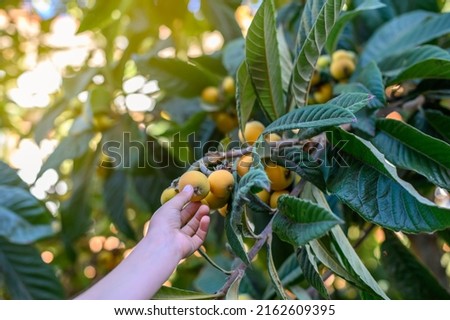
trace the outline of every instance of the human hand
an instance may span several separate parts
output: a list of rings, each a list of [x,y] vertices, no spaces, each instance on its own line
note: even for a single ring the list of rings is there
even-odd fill
[[[189,202],[194,191],[191,185],[189,185],[173,198],[158,209],[154,214],[150,222],[146,238],[153,243],[157,243],[167,248],[173,248],[175,254],[181,259],[190,255],[198,249],[205,240],[210,221],[208,206],[204,205],[199,202]]]

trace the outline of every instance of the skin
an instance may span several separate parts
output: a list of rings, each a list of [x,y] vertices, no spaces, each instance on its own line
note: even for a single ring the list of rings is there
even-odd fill
[[[182,191],[155,212],[150,222],[147,234],[136,246],[132,253],[105,277],[75,299],[100,300],[142,300],[151,298],[174,271],[180,260],[187,257],[197,250],[205,240],[210,220],[208,206],[203,205],[199,202],[189,202],[193,194],[193,186],[186,186]]]

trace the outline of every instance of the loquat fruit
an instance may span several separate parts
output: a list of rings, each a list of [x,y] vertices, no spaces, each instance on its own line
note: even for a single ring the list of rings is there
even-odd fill
[[[386,119],[391,119],[401,121],[403,121],[403,117],[402,116],[399,112],[395,111],[394,111],[390,113],[386,116]]]
[[[221,198],[228,198],[231,193],[234,186],[234,178],[232,174],[228,170],[220,169],[222,170],[217,170],[211,173],[208,178],[209,183],[210,187],[210,193],[213,193],[216,197]]]
[[[250,145],[254,144],[255,142],[262,133],[264,131],[265,127],[261,122],[257,121],[251,121],[245,124],[244,132],[243,135],[240,129],[239,133],[239,137],[240,141],[244,143],[245,142],[249,144]]]
[[[240,177],[244,176],[250,169],[250,166],[251,168],[253,162],[253,158],[251,154],[247,155],[243,155],[238,161],[236,168],[237,168],[237,172]]]
[[[217,210],[221,216],[226,217],[226,216],[228,212],[228,204],[226,204],[226,205],[222,207]]]
[[[230,114],[226,112],[217,112],[212,115],[212,117],[219,131],[225,134],[231,131],[238,126],[238,122],[237,117]]]
[[[332,98],[333,94],[333,88],[331,84],[329,83],[325,83],[318,88],[318,90],[313,93],[313,98],[315,102],[320,104],[324,103],[328,101]]]
[[[235,83],[234,79],[230,76],[226,76],[228,77],[225,77],[222,83],[222,88],[225,94],[229,96],[234,96],[235,92]]]
[[[211,86],[209,86],[202,90],[201,97],[204,102],[210,104],[217,104],[219,100],[219,92],[218,88]]]
[[[263,189],[263,190],[257,193],[256,194],[257,197],[263,202],[267,204],[269,203],[270,195],[270,194],[267,190]]]
[[[287,190],[282,190],[278,191],[275,191],[271,194],[269,203],[270,207],[274,209],[278,207],[277,206],[278,200],[280,196],[285,194],[289,194],[289,191]]]
[[[160,199],[161,205],[162,205],[173,198],[178,192],[177,191],[174,187],[167,187],[162,193]]]
[[[208,205],[211,210],[219,209],[220,208],[227,204],[229,197],[223,198],[218,197],[211,192],[209,192],[207,196],[203,199],[200,201],[204,204]]]
[[[355,69],[355,62],[349,58],[341,58],[338,60],[333,60],[330,66],[330,73],[333,78],[339,81],[340,80],[344,80],[349,78],[353,73]]]
[[[210,186],[207,176],[202,173],[198,171],[189,171],[184,173],[180,178],[178,182],[178,190],[183,190],[185,186],[190,185],[194,188],[194,193],[190,200],[193,202],[199,201],[207,196],[210,190]]]
[[[321,79],[320,72],[319,72],[316,70],[314,70],[311,80],[311,86],[313,86],[317,85],[320,81]]]
[[[265,171],[268,177],[271,182],[271,186],[272,190],[277,191],[285,189],[292,183],[294,177],[293,176],[291,172],[287,169],[272,162],[269,162],[265,169]]]
[[[276,142],[281,140],[282,139],[281,136],[275,133],[269,133],[271,134],[267,134],[265,137],[266,142],[270,143],[271,142]]]
[[[331,63],[331,59],[329,55],[322,55],[318,58],[316,66],[318,70],[323,70],[329,67],[330,63]]]
[[[340,49],[341,50],[337,50],[332,54],[331,61],[332,62],[337,61],[343,59],[349,59],[354,61],[355,59],[355,54],[351,51]]]

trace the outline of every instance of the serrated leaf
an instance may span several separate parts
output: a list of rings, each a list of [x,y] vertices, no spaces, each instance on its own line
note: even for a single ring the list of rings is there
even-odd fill
[[[262,189],[268,190],[270,187],[270,182],[264,170],[252,168],[247,174],[242,177],[238,184],[234,189],[232,208],[231,212],[227,215],[226,220],[225,229],[228,241],[234,252],[244,263],[249,264],[250,262],[244,247],[242,232],[243,207],[248,200],[247,195],[250,193],[254,193]]]
[[[361,14],[362,12],[381,8],[386,6],[378,0],[366,0],[358,5],[355,9],[342,13],[331,30],[328,38],[326,42],[326,48],[329,53],[335,52],[340,35],[346,24]]]
[[[0,160],[0,186],[9,186],[18,187],[26,189],[27,188],[27,184],[18,176],[17,172],[4,162]]]
[[[215,294],[211,294],[200,292],[182,289],[181,288],[162,286],[158,292],[151,299],[158,300],[202,300],[217,299],[219,295]]]
[[[43,205],[33,196],[26,190],[19,187],[0,186],[0,206],[4,207],[26,219],[33,223],[51,223],[51,216]]]
[[[432,232],[450,227],[450,210],[438,207],[427,199],[423,198],[412,186],[399,178],[395,169],[386,161],[384,156],[370,143],[352,134],[340,129],[333,129],[329,137],[335,147],[340,146],[338,153],[344,162],[339,168],[336,164],[332,167],[326,182],[328,191],[335,194],[338,198],[367,220],[392,230],[415,233],[422,232]]]
[[[376,63],[373,61],[366,66],[365,66],[357,76],[356,81],[360,83],[366,87],[377,99],[379,101],[384,105],[386,102],[385,91],[385,87],[383,79],[381,72]]]
[[[412,170],[422,175],[433,183],[450,191],[450,145],[440,140],[425,134],[413,127],[400,121],[385,119],[379,119],[376,124],[378,131],[376,135],[371,141],[385,156],[391,162],[397,166],[406,169]]]
[[[272,0],[264,0],[254,17],[248,31],[246,39],[246,61],[255,91],[260,105],[271,121],[275,120],[284,114],[286,109],[283,95],[279,48],[278,46],[274,5]]]
[[[318,270],[317,262],[313,253],[309,245],[305,245],[303,248],[297,251],[297,259],[303,273],[306,279],[310,285],[316,289],[323,298],[328,299],[330,298],[321,276]]]
[[[351,112],[336,105],[328,104],[316,105],[294,110],[281,117],[270,124],[264,131],[264,133],[279,132],[294,129],[304,129],[329,126],[335,126],[356,121],[355,117]]]
[[[244,131],[245,125],[250,117],[251,114],[256,101],[256,96],[247,67],[246,62],[242,63],[237,72],[236,108],[238,117],[239,127],[243,133]]]
[[[281,281],[274,263],[272,253],[272,239],[270,236],[269,238],[266,245],[267,245],[267,265],[270,278],[273,286],[277,294],[280,298],[284,300],[288,300]]]
[[[373,96],[373,92],[372,94],[369,89],[361,83],[355,82],[351,82],[353,83],[341,84],[336,84],[333,89],[334,93],[337,94],[346,94],[350,93],[354,94],[358,93],[362,94],[366,94],[367,96],[371,96],[371,99],[367,102],[367,107],[371,109],[376,109],[384,107],[384,103],[383,103],[376,98],[378,97]]]
[[[402,299],[422,300],[446,300],[450,299],[450,294],[443,288],[432,274],[399,240],[396,236],[388,232],[386,235],[386,239],[381,246],[381,259],[383,267],[393,285],[399,292]]]
[[[107,215],[118,229],[129,238],[135,240],[136,236],[134,231],[126,217],[126,203],[127,177],[124,171],[118,170],[114,170],[105,181],[103,187],[104,203]]]
[[[448,127],[448,125],[450,122],[450,116],[445,115],[441,112],[434,110],[428,110],[426,111],[425,112],[425,117],[427,121],[427,123],[443,137],[444,137],[446,141],[450,143],[450,131]]]
[[[304,245],[312,240],[320,237],[327,233],[331,228],[340,222],[340,219],[332,213],[310,201],[290,196],[284,195],[278,199],[278,205],[279,213],[273,218],[273,230],[281,239],[297,247]]]
[[[300,36],[303,32],[306,36],[305,40],[300,39],[301,48],[298,55],[294,63],[294,68],[292,86],[294,96],[297,107],[302,107],[306,105],[307,98],[311,79],[318,59],[330,33],[341,11],[343,4],[343,0],[328,0],[324,1],[309,1],[303,12],[302,21],[299,32]]]
[[[90,131],[86,131],[76,135],[71,135],[67,136],[61,140],[59,144],[53,152],[47,159],[42,166],[38,176],[42,175],[45,171],[52,168],[58,171],[61,164],[64,160],[69,159],[75,159],[79,158],[85,154],[89,149],[89,143],[92,139],[94,137],[94,133]]]
[[[3,279],[6,285],[7,291],[12,299],[19,299],[23,300],[32,299],[46,299],[51,300],[64,299],[64,294],[63,289],[56,277],[53,268],[49,265],[43,262],[40,254],[33,246],[13,244],[0,237],[0,269],[4,275]]]
[[[419,45],[445,35],[450,31],[450,13],[440,14],[433,14],[429,12],[415,11],[395,18],[387,23],[377,30],[367,43],[365,49],[361,55],[360,60],[363,65],[367,64],[370,60],[374,60],[378,62],[382,60],[386,57],[415,47]]]

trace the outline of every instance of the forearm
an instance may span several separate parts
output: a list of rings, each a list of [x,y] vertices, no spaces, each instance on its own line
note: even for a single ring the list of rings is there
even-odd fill
[[[181,257],[177,254],[175,249],[169,244],[144,238],[135,248],[133,252],[112,271],[92,287],[75,299],[87,299],[91,300],[98,299],[106,299],[110,300],[117,299],[149,299],[157,292],[163,283],[167,280],[174,270],[179,262]]]

